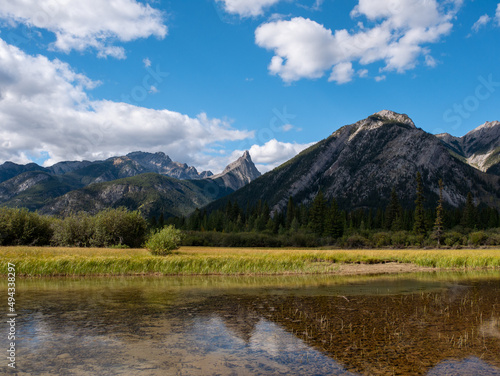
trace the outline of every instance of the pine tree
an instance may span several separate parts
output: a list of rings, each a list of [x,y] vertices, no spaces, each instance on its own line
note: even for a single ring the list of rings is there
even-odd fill
[[[425,214],[423,205],[424,199],[422,178],[420,172],[417,172],[416,180],[417,186],[417,190],[415,204],[414,224],[413,229],[414,233],[418,235],[423,235],[426,233],[425,220]]]
[[[310,219],[309,224],[312,231],[318,235],[322,235],[324,231],[324,220],[326,212],[326,203],[322,191],[320,190],[313,201],[310,213]]]
[[[156,216],[153,215],[150,219],[149,224],[152,229],[156,229],[158,226],[157,220]]]
[[[337,203],[335,199],[332,199],[331,205],[330,205],[325,216],[324,231],[324,235],[332,237],[336,239],[342,236],[343,232],[343,228],[341,212],[339,211]]]
[[[285,225],[287,229],[289,229],[293,220],[295,217],[295,208],[292,197],[290,196],[288,201],[286,215],[286,221]]]
[[[443,233],[443,182],[441,178],[439,181],[439,198],[438,205],[436,211],[436,219],[434,225],[434,235],[437,239],[437,244],[439,248],[441,244],[441,240]]]
[[[472,229],[477,226],[476,225],[476,206],[475,208],[473,197],[471,192],[469,192],[467,196],[466,202],[462,218],[462,225],[468,229]]]
[[[386,209],[385,224],[385,229],[390,230],[397,231],[402,229],[402,215],[403,211],[401,206],[399,200],[395,187],[392,188],[391,196],[390,201]]]

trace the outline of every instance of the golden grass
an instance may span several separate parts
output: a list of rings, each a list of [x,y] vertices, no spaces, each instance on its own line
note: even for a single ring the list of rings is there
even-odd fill
[[[249,274],[323,273],[334,272],[338,264],[360,263],[365,264],[377,264],[391,262],[414,264],[420,266],[440,268],[500,268],[500,248],[475,250],[329,250],[311,249],[242,248],[183,247],[171,255],[163,257],[153,256],[145,249],[72,248],[53,247],[0,247],[0,274],[7,274],[7,262],[16,264],[16,275],[30,276],[119,275],[150,274],[179,275],[198,275],[219,274],[226,275]]]

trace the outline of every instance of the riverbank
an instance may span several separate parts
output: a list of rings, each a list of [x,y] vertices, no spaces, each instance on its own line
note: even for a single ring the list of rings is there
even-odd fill
[[[285,274],[341,274],[339,275],[394,273],[425,271],[434,271],[438,269],[459,269],[491,268],[500,269],[500,248],[491,249],[429,250],[406,249],[402,250],[335,250],[301,249],[229,248],[183,247],[169,256],[152,256],[146,249],[73,248],[47,247],[0,247],[0,274],[7,275],[8,263],[15,264],[16,275],[24,277],[123,275],[262,275]]]

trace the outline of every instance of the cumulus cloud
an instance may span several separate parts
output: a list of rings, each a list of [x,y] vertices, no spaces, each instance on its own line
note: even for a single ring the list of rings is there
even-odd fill
[[[76,72],[66,63],[39,55],[31,56],[0,39],[0,160],[24,163],[47,152],[50,158],[45,165],[49,165],[64,160],[102,159],[138,150],[154,152],[163,150],[174,159],[196,165],[204,164],[204,149],[217,142],[241,140],[254,137],[253,132],[236,130],[222,120],[210,118],[203,113],[194,118],[174,111],[149,109],[128,104],[104,100],[91,100],[86,91],[100,84]]]
[[[268,8],[282,0],[215,0],[220,3],[223,3],[225,11],[232,14],[237,14],[242,17],[253,17],[261,15],[264,13],[264,9]]]
[[[339,84],[343,84],[351,81],[354,74],[355,73],[351,62],[347,62],[343,63],[340,63],[336,65],[335,65],[329,78],[329,81],[334,81],[338,83]]]
[[[279,76],[288,83],[304,78],[313,79],[321,77],[331,68],[330,80],[339,83],[350,82],[354,73],[352,63],[356,61],[363,65],[381,61],[385,63],[383,70],[403,72],[414,68],[421,56],[427,57],[431,51],[424,45],[437,42],[451,31],[453,19],[462,2],[461,0],[444,0],[439,2],[435,0],[418,1],[412,0],[360,0],[350,14],[354,21],[362,16],[374,26],[370,28],[365,27],[362,22],[357,22],[357,31],[349,31],[345,29],[333,31],[310,19],[301,17],[264,23],[258,27],[255,33],[256,45],[275,52],[268,69],[271,73]],[[427,62],[434,61],[427,58]]]
[[[303,144],[282,142],[275,139],[272,139],[263,145],[253,145],[249,148],[249,152],[253,161],[260,172],[263,173],[267,172],[296,156],[300,152],[315,144],[313,143],[309,143]],[[244,151],[242,150],[235,150],[232,154],[225,159],[228,163],[234,161],[242,155]]]
[[[491,20],[490,16],[486,14],[482,16],[473,24],[472,29],[474,32],[478,32],[480,28],[481,28],[487,25]]]
[[[497,22],[498,26],[500,26],[500,3],[497,5],[495,18]]]
[[[57,40],[50,46],[54,49],[68,53],[72,50],[83,51],[89,49],[95,49],[99,57],[111,56],[117,58],[125,58],[124,48],[112,45],[114,41],[128,42],[133,40],[155,36],[163,39],[167,33],[167,28],[163,22],[163,16],[161,12],[145,4],[132,0],[116,0],[112,1],[92,0],[81,1],[77,0],[51,1],[24,0],[22,1],[3,1],[0,10],[0,18],[12,23],[16,23],[47,30],[55,34]]]

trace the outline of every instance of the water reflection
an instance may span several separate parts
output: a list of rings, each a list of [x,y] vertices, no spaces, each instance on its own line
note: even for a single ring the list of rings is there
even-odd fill
[[[18,319],[17,358],[19,375],[90,375],[350,375],[415,374],[446,375],[451,374],[500,375],[500,272],[473,274],[422,274],[382,277],[291,276],[287,277],[229,277],[50,279],[19,280],[17,299]],[[1,332],[6,332],[5,322],[0,325]]]

